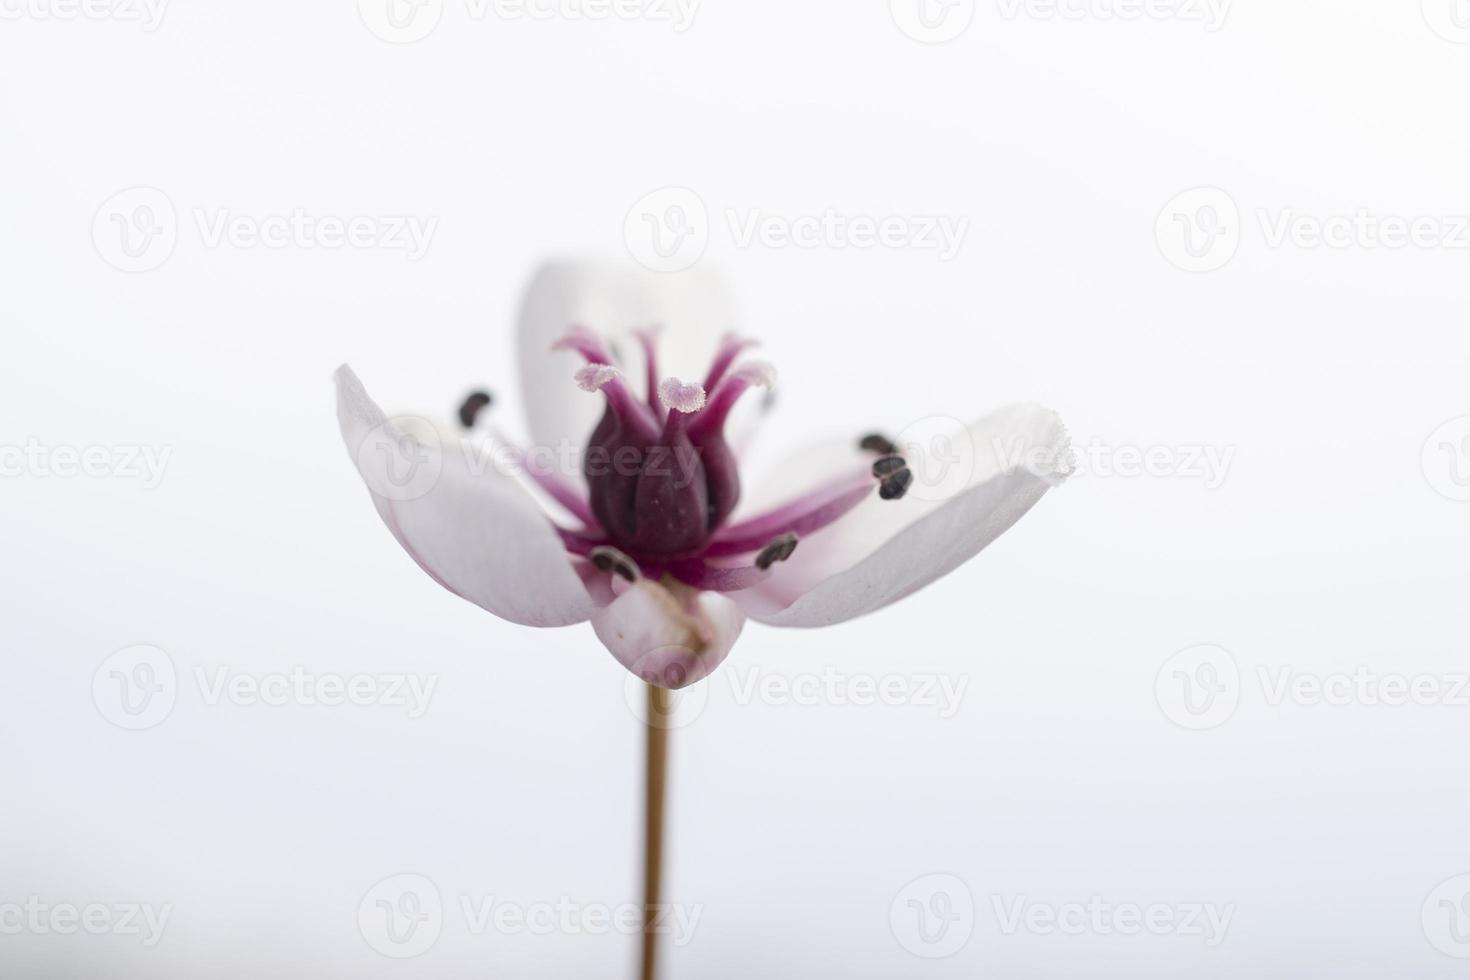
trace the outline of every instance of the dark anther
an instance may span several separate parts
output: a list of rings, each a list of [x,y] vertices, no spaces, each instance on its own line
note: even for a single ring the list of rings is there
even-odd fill
[[[595,567],[604,572],[611,572],[620,576],[629,582],[636,582],[640,577],[640,573],[636,564],[630,557],[615,548],[601,546],[591,550],[589,556]]]
[[[885,500],[901,499],[912,483],[912,473],[908,468],[906,460],[901,456],[889,454],[881,457],[872,465],[872,475],[880,481],[880,497]]]
[[[897,450],[896,445],[884,435],[877,433],[873,433],[864,437],[859,444],[861,449],[885,456],[894,454]]]
[[[872,474],[880,480],[907,468],[907,463],[902,457],[895,455],[886,455],[875,461],[872,467]]]
[[[774,564],[789,559],[794,552],[799,542],[798,535],[791,533],[787,533],[775,538],[760,552],[755,561],[756,567],[763,571],[767,570]]]
[[[911,485],[913,478],[911,471],[904,468],[891,473],[882,479],[879,489],[881,500],[895,500],[903,497]]]
[[[476,418],[481,411],[492,404],[494,398],[486,391],[475,391],[468,395],[459,408],[458,417],[461,424],[465,429],[473,428]]]

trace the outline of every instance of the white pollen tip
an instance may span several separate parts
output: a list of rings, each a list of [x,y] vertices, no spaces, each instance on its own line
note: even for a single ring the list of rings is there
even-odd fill
[[[685,383],[671,377],[662,381],[659,386],[659,397],[663,404],[671,409],[687,414],[699,411],[705,406],[707,397],[705,389],[698,383]]]
[[[749,384],[764,387],[768,389],[773,388],[776,382],[777,374],[775,367],[766,361],[754,361],[743,364],[733,373]]]
[[[609,383],[621,376],[621,372],[617,369],[608,365],[598,364],[588,364],[578,370],[574,377],[579,387],[588,392],[597,392]]]

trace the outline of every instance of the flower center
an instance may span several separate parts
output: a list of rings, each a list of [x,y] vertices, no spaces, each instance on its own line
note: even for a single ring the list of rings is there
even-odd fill
[[[579,351],[588,361],[575,378],[583,390],[603,392],[607,399],[607,408],[592,434],[582,463],[592,511],[612,545],[637,560],[661,562],[698,555],[731,514],[740,497],[739,472],[723,431],[729,415],[740,396],[752,386],[771,386],[775,371],[761,362],[734,365],[746,343],[732,338],[725,340],[703,384],[671,378],[658,379],[656,345],[651,334],[640,335],[649,366],[645,399],[636,398],[599,339],[583,331],[574,331],[559,345]]]
[[[752,343],[732,336],[725,338],[702,383],[659,376],[655,334],[648,330],[637,335],[647,363],[644,396],[637,396],[601,338],[576,327],[554,346],[579,353],[587,363],[575,375],[580,388],[604,395],[607,408],[590,436],[581,466],[589,489],[585,512],[597,526],[584,532],[561,531],[569,550],[590,560],[597,569],[634,582],[642,575],[658,578],[668,575],[695,588],[735,591],[752,587],[795,552],[801,536],[826,527],[867,499],[876,487],[882,500],[902,499],[913,478],[890,441],[873,435],[860,444],[877,459],[801,498],[736,524],[728,523],[741,492],[738,467],[724,430],[732,410],[747,390],[774,385],[775,370],[765,362],[739,360]],[[554,495],[567,500],[567,488],[551,484]]]

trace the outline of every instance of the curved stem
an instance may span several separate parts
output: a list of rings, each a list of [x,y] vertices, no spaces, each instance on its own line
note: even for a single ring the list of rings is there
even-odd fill
[[[661,900],[664,829],[665,824],[669,718],[673,708],[673,695],[669,690],[647,685],[647,718],[644,825],[644,918],[640,978],[644,980],[654,980],[656,973],[656,936],[652,930],[657,919]]]

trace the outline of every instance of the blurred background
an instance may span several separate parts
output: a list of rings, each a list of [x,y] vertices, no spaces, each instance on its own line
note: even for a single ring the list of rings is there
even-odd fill
[[[638,900],[642,730],[622,670],[584,627],[535,632],[508,625],[436,587],[385,533],[341,445],[329,375],[349,360],[387,409],[448,417],[470,385],[496,391],[498,423],[521,430],[512,333],[521,288],[546,256],[602,254],[659,274],[720,269],[782,380],[751,469],[806,441],[1037,399],[1063,414],[1079,453],[1078,473],[976,560],[898,606],[830,630],[778,631],[751,624],[723,669],[683,697],[673,738],[667,977],[1451,977],[1470,954],[1470,792],[1456,763],[1470,716],[1463,554],[1470,539],[1470,204],[1463,97],[1470,74],[1470,8],[1461,0],[873,0],[795,4],[764,0],[383,0],[214,4],[170,0],[5,0],[0,9],[0,489],[5,615],[0,618],[0,977],[483,977],[628,976],[638,946],[621,911]]]

